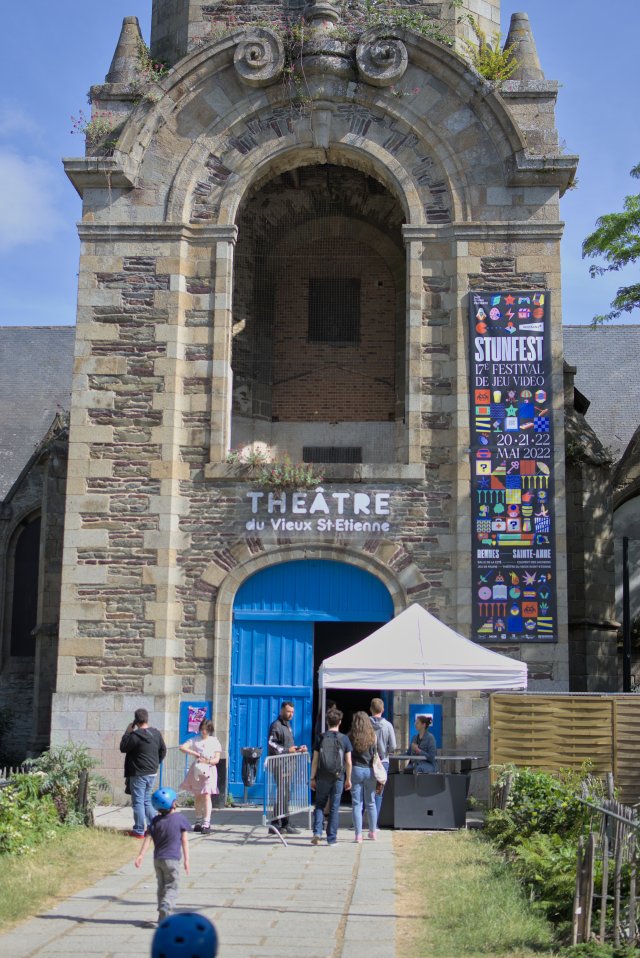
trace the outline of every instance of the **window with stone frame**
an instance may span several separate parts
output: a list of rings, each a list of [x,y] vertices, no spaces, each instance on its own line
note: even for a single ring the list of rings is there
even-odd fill
[[[308,306],[308,342],[313,343],[360,343],[360,279],[353,278],[321,277],[323,278],[309,278]]]

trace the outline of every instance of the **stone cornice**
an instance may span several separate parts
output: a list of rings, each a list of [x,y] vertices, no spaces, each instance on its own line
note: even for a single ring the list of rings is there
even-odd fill
[[[323,478],[319,483],[348,481],[373,483],[377,482],[424,481],[425,475],[424,463],[400,464],[386,463],[332,464],[315,464],[322,470]],[[205,479],[221,481],[255,483],[255,479],[248,475],[246,466],[221,462],[213,462],[206,465],[204,469]]]
[[[79,222],[78,233],[81,240],[93,242],[121,240],[125,242],[158,240],[162,242],[185,241],[195,245],[206,246],[216,242],[237,243],[237,225],[224,225],[220,226],[177,223],[140,223],[100,224]],[[506,241],[560,241],[564,230],[564,223],[560,221],[554,223],[508,222],[497,221],[481,222],[473,221],[448,224],[424,226],[403,225],[402,232],[405,243],[417,241],[438,242],[444,239]]]
[[[496,93],[504,98],[515,99],[522,98],[526,99],[533,98],[556,98],[558,93],[559,87],[558,81],[535,80],[514,80],[503,81]]]
[[[63,166],[66,173],[81,198],[86,188],[103,189],[107,186],[116,189],[131,189],[134,185],[133,178],[128,174],[114,157],[96,156],[88,156],[76,158],[62,158]]]
[[[561,194],[572,185],[580,158],[575,155],[533,156],[520,153],[513,156],[507,163],[507,181],[509,186],[554,186],[559,188]]]
[[[405,244],[416,241],[431,242],[438,242],[444,239],[501,241],[560,241],[564,230],[564,224],[561,220],[554,223],[539,222],[505,222],[501,221],[483,222],[474,221],[430,226],[418,226],[406,225],[401,228]]]
[[[235,245],[238,231],[237,226],[233,225],[220,226],[176,223],[151,223],[147,224],[135,223],[127,224],[123,223],[112,225],[79,222],[78,233],[81,240],[93,242],[121,240],[125,242],[144,241],[176,242],[185,241],[193,245],[209,246],[213,243],[225,242]]]

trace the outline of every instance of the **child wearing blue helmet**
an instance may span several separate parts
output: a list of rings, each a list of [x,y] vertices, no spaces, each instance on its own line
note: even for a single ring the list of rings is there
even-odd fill
[[[182,912],[170,917],[160,924],[154,934],[151,951],[151,958],[216,958],[218,947],[218,937],[214,925],[203,915],[193,912]]]
[[[191,829],[191,825],[185,816],[176,809],[177,794],[172,788],[160,788],[154,792],[151,798],[151,804],[158,813],[149,826],[139,853],[135,860],[135,866],[139,868],[152,840],[154,845],[154,865],[157,881],[158,923],[162,923],[172,912],[176,903],[179,886],[180,864],[182,858],[186,874],[189,874],[189,855],[187,834]]]

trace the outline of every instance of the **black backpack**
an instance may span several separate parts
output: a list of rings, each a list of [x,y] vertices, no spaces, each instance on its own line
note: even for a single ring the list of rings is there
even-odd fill
[[[338,735],[334,733],[326,732],[322,737],[320,744],[318,757],[317,776],[323,780],[336,781],[340,778],[344,770],[344,747]]]

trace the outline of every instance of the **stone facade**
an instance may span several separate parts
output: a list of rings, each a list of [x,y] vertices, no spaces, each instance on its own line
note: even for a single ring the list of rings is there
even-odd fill
[[[401,27],[350,40],[332,33],[339,14],[329,3],[307,10],[306,43],[292,47],[279,31],[254,25],[280,7],[155,0],[151,51],[173,69],[135,95],[137,23],[128,17],[107,83],[93,89],[94,106],[111,109],[120,121],[115,146],[65,163],[84,204],[67,490],[57,678],[51,740],[86,742],[115,782],[120,780],[119,738],[133,707],[145,706],[175,745],[180,701],[212,699],[217,732],[224,743],[229,733],[232,609],[236,590],[251,574],[270,565],[302,558],[329,558],[369,570],[388,587],[397,613],[415,600],[465,635],[471,627],[467,297],[473,289],[550,289],[552,305],[559,632],[557,643],[503,646],[500,651],[528,661],[533,689],[568,689],[570,664],[564,462],[559,196],[572,180],[576,159],[559,154],[553,114],[557,86],[531,70],[530,35],[518,74],[499,91],[450,48]],[[292,528],[250,529],[252,472],[227,458],[231,446],[277,458],[286,450],[299,457],[305,445],[362,447],[362,462],[326,464],[322,489],[307,490],[307,506],[318,493],[349,504],[355,494],[389,496],[393,519],[385,531],[363,526],[308,532]],[[309,278],[330,278],[342,264],[361,285],[360,343],[308,345],[301,326]],[[452,699],[447,744],[481,747],[487,724],[484,697]],[[468,8],[490,34],[499,27],[499,2],[469,0]],[[226,33],[219,25],[231,11],[245,26]],[[596,649],[586,653],[587,669],[602,664]],[[425,4],[437,20],[447,4]]]

